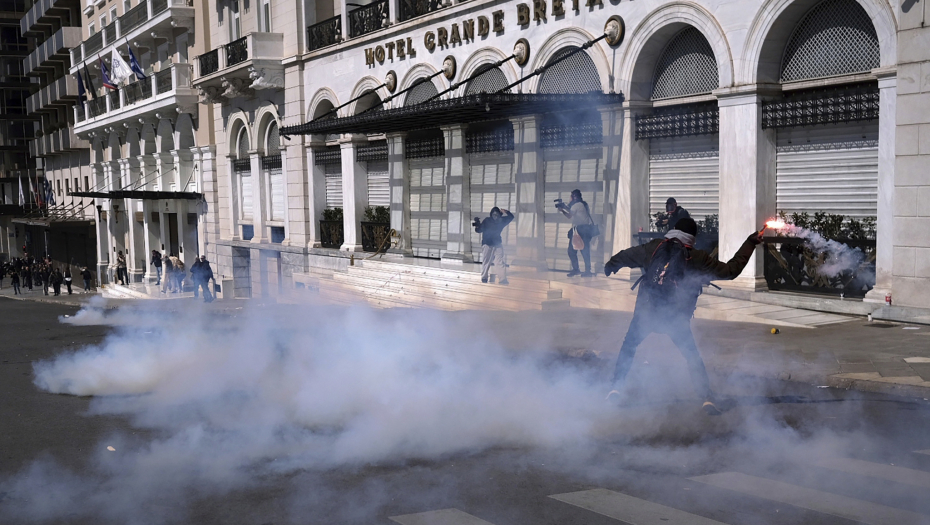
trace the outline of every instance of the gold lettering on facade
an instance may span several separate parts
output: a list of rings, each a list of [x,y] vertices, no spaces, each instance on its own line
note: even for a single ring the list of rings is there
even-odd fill
[[[397,56],[400,60],[400,58],[405,58],[406,55],[405,50],[405,41],[402,39],[396,41]]]
[[[448,47],[448,31],[442,27],[438,27],[437,30],[437,43],[441,49],[442,48]]]
[[[393,60],[393,55],[395,44],[394,42],[389,42],[385,44],[385,48],[387,49],[387,58],[391,60]]]
[[[478,36],[484,37],[488,35],[490,30],[490,26],[488,18],[484,16],[480,16],[477,18],[478,22]]]
[[[369,49],[365,49],[365,56],[366,66],[370,66],[374,65],[375,61],[374,54],[374,50],[370,48]]]
[[[383,63],[385,58],[385,51],[383,47],[379,45],[378,47],[377,45],[374,52],[376,60],[380,63]]]
[[[406,42],[406,51],[409,57],[414,57],[416,56],[416,52],[414,47],[413,46],[412,41],[412,37],[407,37]]]
[[[474,29],[475,29],[474,23],[474,19],[468,19],[463,22],[463,28],[464,38],[470,41],[474,41],[475,37]]]
[[[458,25],[457,23],[453,23],[451,27],[450,40],[450,44],[461,44],[462,42]]]
[[[492,12],[493,24],[493,31],[497,33],[504,32],[504,10],[500,10]]]
[[[552,16],[556,17],[565,15],[564,4],[564,0],[552,0]]]
[[[527,4],[522,3],[517,5],[517,19],[518,25],[522,26],[526,25],[530,23],[530,17],[529,8]]]
[[[572,9],[577,12],[578,11],[580,10],[579,4],[579,0],[572,0]]]
[[[435,36],[433,32],[427,31],[424,37],[424,45],[427,50],[431,52],[436,48],[435,40]]]
[[[546,21],[546,4],[545,0],[533,0],[533,10],[534,12],[533,17],[534,21]]]
[[[586,6],[592,8],[596,6],[604,7],[603,6],[602,0],[586,0]]]

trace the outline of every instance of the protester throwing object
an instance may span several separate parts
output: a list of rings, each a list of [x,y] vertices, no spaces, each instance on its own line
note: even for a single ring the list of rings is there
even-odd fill
[[[703,408],[708,415],[720,414],[703,361],[696,345],[690,325],[702,287],[714,280],[728,280],[736,278],[743,270],[762,238],[761,232],[753,232],[726,264],[703,251],[694,249],[697,226],[692,218],[683,218],[661,239],[623,250],[612,257],[605,266],[605,274],[609,276],[624,267],[643,268],[643,275],[633,286],[639,286],[633,318],[620,350],[613,378],[613,389],[607,396],[617,394],[632,364],[637,347],[651,333],[663,333],[669,336],[686,359],[694,386],[703,399]]]

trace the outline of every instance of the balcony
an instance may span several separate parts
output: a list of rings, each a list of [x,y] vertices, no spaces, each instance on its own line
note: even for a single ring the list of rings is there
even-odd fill
[[[308,51],[313,51],[325,47],[336,44],[342,41],[342,36],[341,15],[337,16],[307,27],[307,33]]]
[[[108,54],[110,46],[121,45],[127,41],[159,41],[171,39],[176,28],[192,28],[194,21],[194,8],[191,4],[191,0],[145,0],[125,13],[115,21],[72,49],[71,55],[72,61],[71,74],[76,73],[82,61],[95,60],[99,56]]]
[[[26,101],[26,109],[28,114],[44,111],[53,111],[62,106],[71,106],[74,102],[78,94],[77,83],[76,79],[70,75],[66,75],[57,79],[29,97]]]
[[[401,0],[399,3],[399,21],[405,21],[434,12],[452,4],[449,0],[442,1],[438,0]]]
[[[40,26],[45,26],[59,23],[61,18],[69,15],[71,9],[81,6],[79,0],[35,0],[25,15],[20,21],[21,31],[24,36],[37,36],[41,35],[42,31]]]
[[[75,124],[74,129],[77,134],[112,126],[122,122],[136,120],[153,116],[157,113],[174,113],[176,108],[184,112],[191,112],[197,101],[197,95],[191,84],[193,64],[173,64],[142,80],[128,84],[115,91],[111,90],[106,95],[86,102],[83,109],[79,103],[74,105]]]
[[[31,156],[36,157],[40,157],[58,154],[63,152],[90,148],[88,141],[78,138],[71,127],[64,127],[50,132],[29,142],[29,151]]]
[[[81,27],[63,27],[35,49],[24,61],[24,74],[29,75],[45,69],[54,69],[55,63],[67,62],[70,58],[68,54],[69,49],[80,44],[81,32]]]
[[[221,102],[240,96],[250,96],[255,90],[268,89],[283,89],[283,34],[275,33],[255,32],[197,57],[198,75],[193,87],[199,88],[203,103]]]
[[[389,0],[378,0],[370,4],[356,9],[348,13],[348,21],[350,37],[357,37],[389,26],[390,22],[389,17]]]

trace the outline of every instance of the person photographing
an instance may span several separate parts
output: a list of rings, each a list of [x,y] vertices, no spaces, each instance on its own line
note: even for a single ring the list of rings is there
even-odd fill
[[[576,189],[571,192],[571,201],[566,204],[560,199],[556,199],[555,206],[563,215],[572,221],[572,228],[568,231],[569,244],[567,252],[571,263],[571,269],[567,275],[571,277],[579,275],[586,277],[593,277],[591,270],[590,251],[591,240],[599,234],[599,230],[590,213],[588,205],[583,199],[580,190]],[[585,273],[580,272],[578,258],[578,251],[581,251],[585,266]]]
[[[659,217],[655,224],[658,230],[662,232],[673,230],[677,224],[679,220],[686,218],[690,218],[690,213],[678,204],[675,198],[671,197],[667,199],[665,207],[666,213],[660,216]]]
[[[489,217],[482,220],[475,216],[473,224],[476,233],[482,233],[482,258],[481,279],[482,283],[487,283],[492,262],[498,269],[496,273],[500,274],[499,284],[504,285],[509,284],[507,277],[507,267],[503,247],[501,232],[514,220],[514,215],[508,210],[495,207],[490,212]]]

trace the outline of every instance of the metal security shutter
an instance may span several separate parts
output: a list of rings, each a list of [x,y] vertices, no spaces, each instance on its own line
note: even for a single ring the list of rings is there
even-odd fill
[[[485,218],[493,207],[514,211],[516,207],[516,199],[513,168],[513,155],[511,151],[499,153],[474,154],[469,157],[470,169],[470,204],[473,217]],[[502,233],[502,239],[507,253],[511,256],[515,253],[516,239],[516,218]],[[474,260],[480,262],[481,244],[481,234],[474,232],[474,228],[470,226],[472,249]]]
[[[878,122],[871,122],[863,125],[838,125],[780,129],[777,132],[776,173],[776,209],[789,213],[798,212],[815,213],[819,211],[846,215],[858,218],[877,215],[878,144]]]
[[[326,209],[343,208],[343,192],[342,181],[341,164],[327,164],[324,169],[325,183]]]
[[[669,197],[675,198],[679,205],[686,209],[696,221],[702,220],[708,215],[719,213],[719,134],[709,134],[700,136],[658,138],[650,139],[649,172],[649,193],[650,215],[665,211],[665,203]]]
[[[275,221],[283,221],[286,213],[285,183],[280,154],[272,157],[262,157],[262,168],[269,183],[271,200],[270,213],[270,220]]]
[[[555,209],[553,203],[553,199],[562,198],[567,204],[571,198],[571,190],[580,189],[584,200],[588,203],[590,212],[595,222],[599,224],[603,234],[602,213],[604,202],[604,184],[600,167],[601,151],[598,147],[578,149],[550,150],[545,151],[545,195],[543,201],[545,205],[545,258],[550,269],[565,270],[571,269],[567,254],[569,242],[567,235],[572,223]],[[591,254],[592,265],[595,269],[603,260],[603,244],[600,237],[594,239]],[[584,264],[579,253],[579,263],[584,271]]]
[[[410,180],[411,233],[412,250],[415,256],[437,258],[446,250],[447,242],[448,216],[446,202],[446,191],[444,171],[444,159],[440,157],[409,160]]]
[[[233,161],[234,172],[240,184],[241,210],[243,220],[251,223],[253,216],[253,190],[252,179],[249,160],[246,159],[242,160],[237,160]]]
[[[368,166],[367,188],[368,190],[368,205],[390,207],[390,182],[387,161],[369,161]]]

